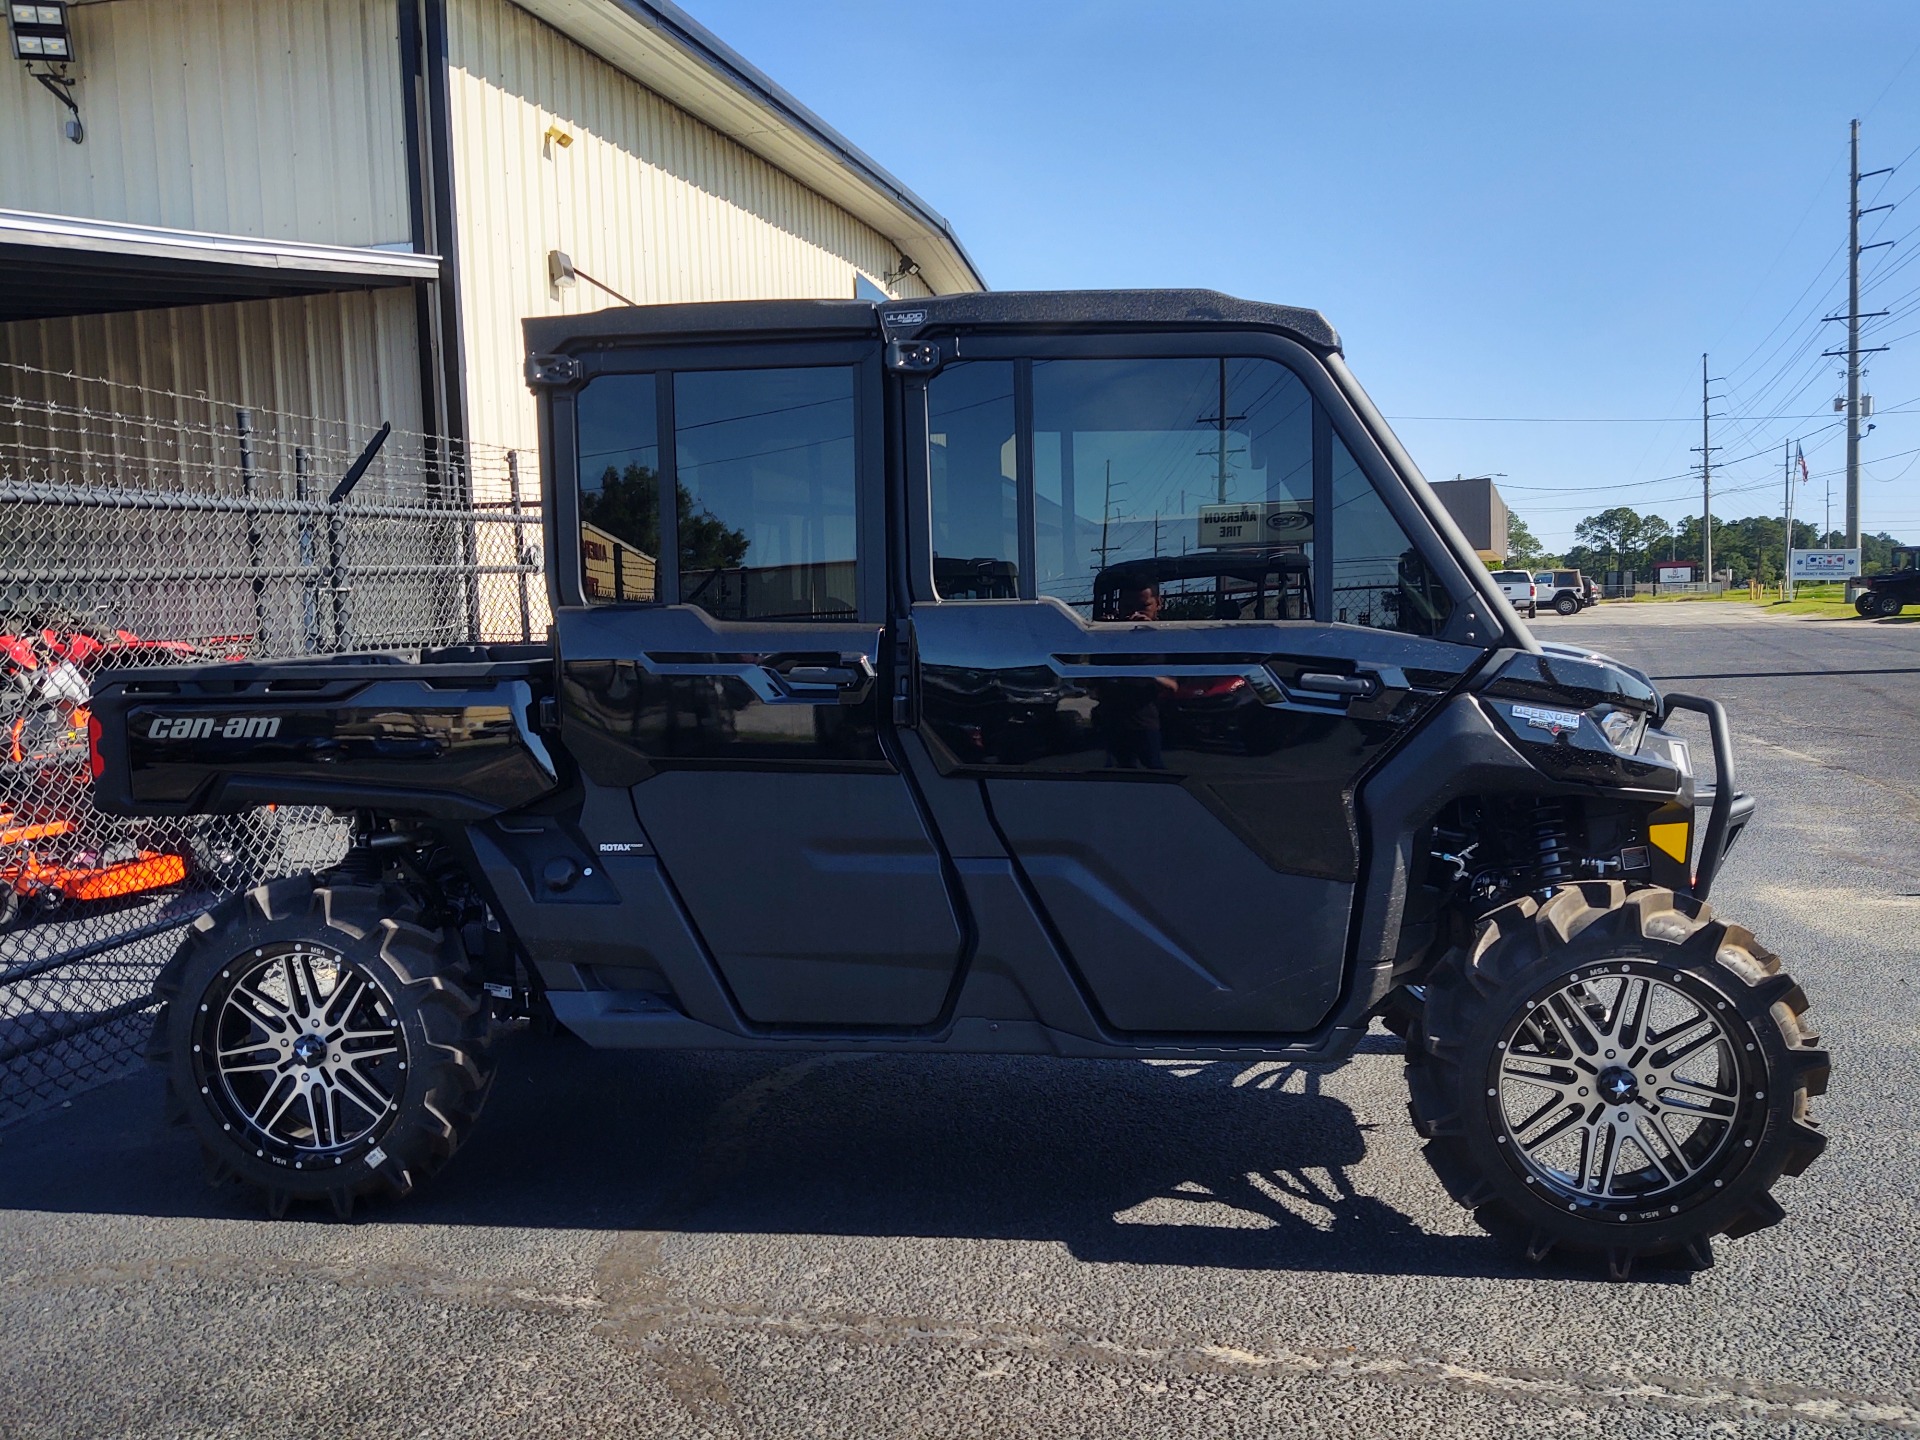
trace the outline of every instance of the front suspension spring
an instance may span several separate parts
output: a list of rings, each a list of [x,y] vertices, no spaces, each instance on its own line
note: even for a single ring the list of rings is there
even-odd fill
[[[1571,882],[1575,876],[1566,802],[1555,799],[1542,799],[1532,806],[1529,818],[1529,840],[1537,888],[1542,891]]]

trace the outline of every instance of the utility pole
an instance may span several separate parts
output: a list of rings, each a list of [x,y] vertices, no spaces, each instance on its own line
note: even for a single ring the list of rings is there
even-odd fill
[[[1200,416],[1197,423],[1215,425],[1217,429],[1217,445],[1211,450],[1195,452],[1202,457],[1214,457],[1217,461],[1217,503],[1227,503],[1230,477],[1229,454],[1245,453],[1242,448],[1229,449],[1229,427],[1232,422],[1246,420],[1245,415],[1229,415],[1227,410],[1228,396],[1227,360],[1223,357],[1219,360],[1218,409],[1215,416]]]
[[[1703,564],[1706,583],[1711,584],[1713,577],[1711,491],[1711,454],[1718,448],[1710,444],[1710,405],[1708,365],[1708,355],[1702,352],[1702,446],[1697,448],[1702,457],[1703,514],[1702,521]]]
[[[1104,570],[1108,564],[1110,550],[1109,533],[1114,492],[1111,471],[1111,459],[1105,464],[1105,489],[1101,535],[1101,542],[1098,548],[1100,559],[1100,568]]]
[[[1791,556],[1793,547],[1793,503],[1792,440],[1783,440],[1784,508],[1784,536],[1782,586],[1783,599],[1790,600],[1792,596]]]
[[[1845,402],[1846,450],[1846,483],[1845,502],[1846,536],[1843,548],[1857,548],[1860,544],[1859,446],[1862,397],[1860,393],[1860,355],[1888,349],[1883,345],[1863,350],[1860,345],[1860,320],[1887,313],[1861,314],[1859,259],[1864,249],[1890,245],[1891,241],[1862,246],[1859,239],[1859,224],[1862,214],[1894,208],[1888,204],[1861,209],[1859,202],[1859,187],[1861,179],[1891,173],[1891,167],[1863,173],[1859,169],[1859,119],[1851,121],[1848,254],[1849,262],[1848,310],[1845,316],[1824,318],[1847,321],[1847,342],[1844,351],[1823,352],[1823,356],[1846,359],[1847,392]]]

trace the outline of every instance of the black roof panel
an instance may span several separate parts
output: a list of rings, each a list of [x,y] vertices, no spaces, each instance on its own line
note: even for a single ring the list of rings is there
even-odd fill
[[[762,334],[873,333],[882,321],[888,338],[908,338],[927,331],[983,329],[1089,330],[1109,327],[1187,329],[1215,326],[1277,330],[1324,353],[1340,350],[1340,338],[1318,311],[1243,300],[1210,290],[1151,290],[980,292],[875,303],[862,300],[747,300],[617,308],[587,314],[531,318],[522,322],[530,352],[540,354],[603,346],[629,340],[752,332]]]
[[[1213,325],[1280,330],[1307,345],[1325,351],[1338,351],[1341,343],[1331,324],[1316,310],[1243,300],[1216,291],[1193,289],[978,292],[890,302],[879,307],[891,338],[906,338],[924,328],[982,328],[1089,329],[1107,327],[1188,329]],[[924,321],[912,319],[924,311]]]

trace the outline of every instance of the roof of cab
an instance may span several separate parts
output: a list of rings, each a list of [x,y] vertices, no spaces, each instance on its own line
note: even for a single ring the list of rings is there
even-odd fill
[[[829,333],[874,334],[877,325],[889,339],[906,339],[933,332],[981,329],[1044,331],[1126,329],[1254,328],[1276,330],[1324,354],[1341,350],[1338,334],[1318,311],[1244,300],[1209,290],[1148,290],[977,292],[874,303],[862,300],[788,300],[736,301],[616,308],[587,314],[530,318],[523,322],[529,352],[537,354],[603,347],[626,340],[705,335],[728,336],[748,331],[770,336]]]

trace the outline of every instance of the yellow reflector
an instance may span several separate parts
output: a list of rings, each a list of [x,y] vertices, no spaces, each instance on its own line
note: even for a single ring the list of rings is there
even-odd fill
[[[1677,822],[1649,824],[1648,833],[1650,842],[1672,858],[1684,864],[1688,861],[1690,852],[1689,841],[1689,824],[1685,820]]]

